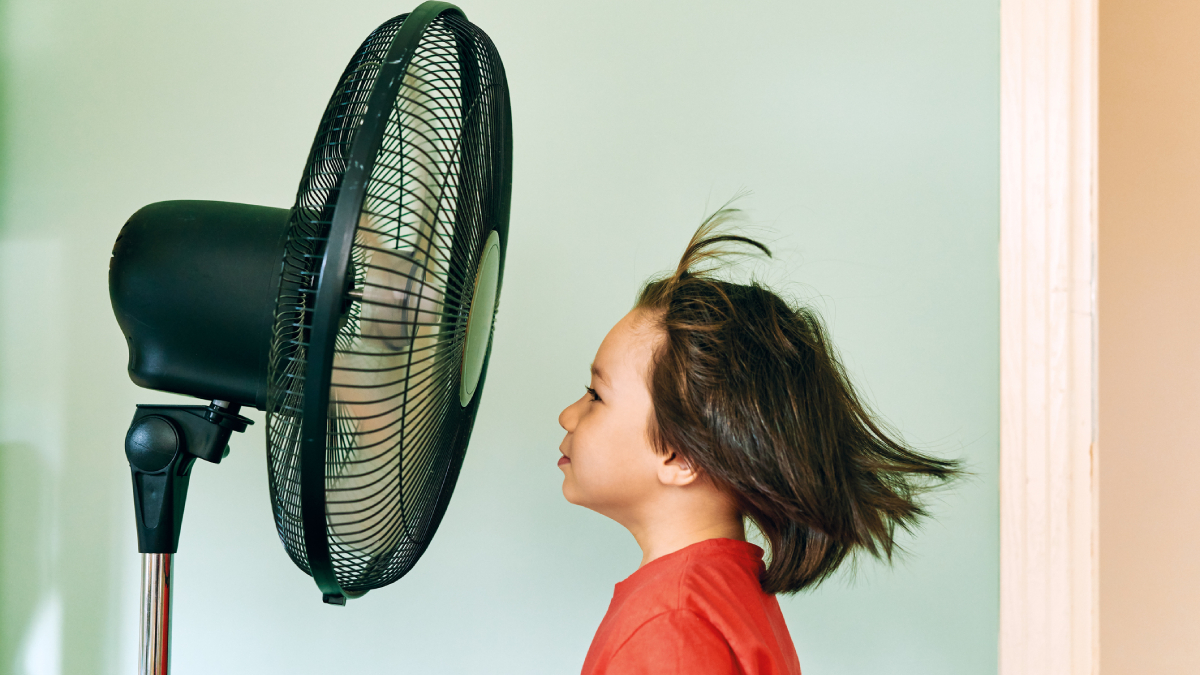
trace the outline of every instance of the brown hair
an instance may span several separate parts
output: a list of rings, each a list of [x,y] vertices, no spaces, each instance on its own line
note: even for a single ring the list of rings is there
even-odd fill
[[[845,559],[860,550],[891,561],[897,526],[910,531],[926,513],[917,499],[925,490],[958,476],[958,462],[929,457],[908,447],[876,420],[855,393],[817,314],[807,307],[793,307],[759,283],[739,284],[713,278],[711,267],[733,252],[721,246],[751,246],[770,256],[768,247],[750,238],[720,231],[720,226],[738,213],[727,205],[708,218],[694,234],[674,274],[647,282],[636,303],[663,333],[647,377],[654,408],[651,432],[657,452],[676,452],[699,468],[763,533],[771,554],[760,584],[767,593],[794,593],[827,579]]]

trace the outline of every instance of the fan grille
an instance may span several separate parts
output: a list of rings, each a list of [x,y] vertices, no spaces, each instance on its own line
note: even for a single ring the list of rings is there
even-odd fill
[[[405,71],[367,184],[355,235],[344,299],[346,309],[334,349],[325,455],[325,523],[330,557],[339,587],[354,594],[394,582],[414,566],[438,526],[461,465],[478,397],[466,409],[459,405],[458,392],[467,320],[484,242],[507,214],[504,159],[508,102],[503,67],[487,35],[455,13],[442,13],[426,27]],[[302,570],[313,573],[306,552],[300,494],[301,438],[308,339],[321,264],[349,154],[384,58],[406,14],[384,24],[367,38],[348,66],[324,114],[291,217],[271,361],[271,390],[267,414],[270,485],[278,532],[290,556]]]

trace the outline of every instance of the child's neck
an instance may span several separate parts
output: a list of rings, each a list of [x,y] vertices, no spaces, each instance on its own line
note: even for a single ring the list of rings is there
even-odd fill
[[[662,509],[652,510],[650,516],[640,519],[637,524],[626,525],[644,553],[639,568],[656,559],[707,539],[724,538],[745,541],[744,521],[739,514],[723,504],[716,508]]]

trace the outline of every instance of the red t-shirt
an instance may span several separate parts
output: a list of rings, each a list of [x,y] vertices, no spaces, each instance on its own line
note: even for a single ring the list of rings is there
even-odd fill
[[[611,604],[590,646],[581,675],[801,675],[798,659],[776,598],[763,592],[758,577],[763,568],[762,549],[750,543],[723,538],[702,541],[652,561],[616,585]]]

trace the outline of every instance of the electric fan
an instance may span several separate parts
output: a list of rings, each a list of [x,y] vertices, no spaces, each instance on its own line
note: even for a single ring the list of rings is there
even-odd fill
[[[110,263],[110,295],[118,322],[128,342],[130,378],[139,386],[209,399],[208,405],[139,405],[124,444],[133,479],[139,548],[143,554],[141,671],[164,673],[169,659],[172,559],[176,549],[193,460],[221,461],[231,435],[251,422],[237,413],[243,405],[266,411],[269,486],[277,532],[290,558],[315,581],[325,601],[335,605],[396,580],[412,569],[438,528],[457,480],[483,387],[505,257],[511,184],[511,117],[504,68],[491,40],[451,4],[427,2],[371,32],[347,66],[321,119],[291,210],[218,202],[184,201],[154,203],[133,214],[118,236]]]

